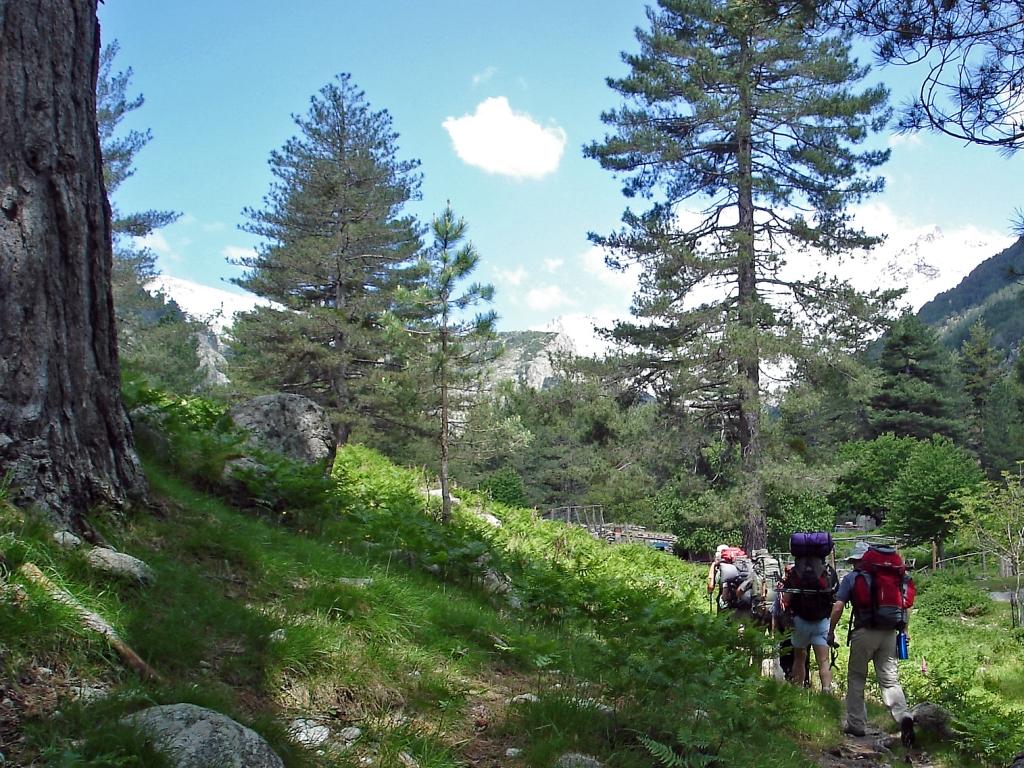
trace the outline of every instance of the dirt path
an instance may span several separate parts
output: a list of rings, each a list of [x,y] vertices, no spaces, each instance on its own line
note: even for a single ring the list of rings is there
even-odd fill
[[[908,752],[896,752],[899,748],[899,737],[879,731],[870,731],[863,737],[845,736],[843,743],[818,757],[819,768],[893,768],[897,765],[915,766],[913,768],[939,768],[931,759],[928,754],[918,750],[912,750]]]

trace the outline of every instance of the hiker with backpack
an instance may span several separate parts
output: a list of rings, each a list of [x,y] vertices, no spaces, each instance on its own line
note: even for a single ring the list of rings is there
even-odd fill
[[[801,688],[808,683],[808,647],[813,648],[818,667],[822,692],[832,692],[832,683],[829,632],[829,620],[833,610],[833,601],[838,585],[838,577],[826,559],[833,549],[831,534],[827,532],[801,532],[791,535],[790,550],[796,560],[786,574],[784,588],[793,622],[791,641],[793,650],[792,681]]]
[[[847,603],[852,603],[852,629],[847,640],[850,647],[844,733],[864,737],[867,725],[864,692],[869,661],[873,664],[884,702],[900,727],[902,743],[909,748],[914,742],[914,722],[898,679],[897,654],[897,637],[906,630],[915,594],[914,585],[898,552],[893,547],[871,546],[860,540],[847,560],[855,568],[841,580],[829,622],[828,641],[835,643],[835,631]]]
[[[712,594],[717,583],[719,589],[717,600],[718,610],[726,609],[740,611],[750,608],[752,564],[743,548],[719,545],[714,559],[709,568],[707,583],[708,595]]]

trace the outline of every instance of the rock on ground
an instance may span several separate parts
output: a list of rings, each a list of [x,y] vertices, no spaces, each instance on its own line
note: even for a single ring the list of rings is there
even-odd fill
[[[58,531],[53,534],[53,539],[57,545],[63,549],[68,550],[76,549],[82,545],[82,539],[70,531]]]
[[[288,728],[289,733],[295,741],[307,747],[314,747],[321,746],[329,740],[331,735],[330,729],[315,720],[307,718],[300,718],[292,721]]]
[[[90,550],[86,556],[88,564],[96,570],[130,578],[144,584],[151,583],[154,579],[153,572],[147,564],[138,558],[105,547],[97,547]]]
[[[334,435],[326,412],[314,401],[300,395],[280,393],[259,396],[233,407],[229,413],[235,425],[249,433],[253,440],[263,447],[299,461],[313,463],[332,457],[335,449]]]
[[[530,704],[539,702],[540,700],[538,696],[532,693],[525,693],[512,696],[509,700],[509,704]]]
[[[222,768],[284,768],[284,764],[260,735],[223,714],[191,704],[175,704],[151,707],[124,718],[123,722],[148,735],[159,749],[167,754],[175,768],[206,768],[213,765]]]
[[[370,578],[359,578],[339,577],[337,581],[340,585],[358,588],[366,588],[372,585],[374,579]]]
[[[353,726],[349,726],[339,731],[338,735],[341,740],[348,743],[356,741],[361,737],[362,733],[360,728]]]
[[[555,764],[555,768],[603,768],[602,763],[594,757],[578,753],[566,753],[561,756]]]

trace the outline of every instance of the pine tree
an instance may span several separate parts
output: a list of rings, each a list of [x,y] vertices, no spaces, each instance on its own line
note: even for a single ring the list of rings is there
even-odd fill
[[[247,230],[266,240],[258,255],[240,261],[249,271],[235,283],[278,304],[274,307],[263,307],[240,317],[233,328],[236,375],[256,386],[295,392],[315,398],[333,414],[338,444],[346,442],[359,417],[375,411],[369,396],[375,376],[388,366],[382,318],[392,305],[394,292],[419,247],[418,230],[412,218],[402,213],[405,205],[419,194],[418,161],[398,159],[397,137],[388,111],[372,111],[364,95],[344,73],[312,97],[307,115],[294,117],[299,133],[271,155],[270,164],[275,180],[260,210],[246,209]]]
[[[992,333],[980,320],[971,327],[969,336],[960,346],[958,364],[963,380],[963,387],[967,400],[968,446],[981,457],[984,466],[991,466],[985,456],[985,418],[994,389],[1000,377],[999,365],[1001,356],[992,344]]]
[[[1019,0],[960,0],[956,2],[935,2],[931,0],[833,0],[827,3],[804,2],[808,18],[817,13],[828,23],[852,29],[874,41],[874,53],[883,64],[927,64],[917,68],[923,80],[900,114],[899,129],[908,131],[930,129],[961,140],[1000,148],[1010,154],[1024,146],[1024,121],[1021,117],[1021,79],[1024,66],[1024,3]]]
[[[124,214],[116,205],[115,194],[123,182],[135,174],[135,157],[152,139],[151,131],[130,130],[124,133],[118,130],[121,120],[144,105],[143,95],[129,96],[132,68],[115,72],[114,64],[120,49],[116,40],[102,49],[96,87],[98,128],[103,162],[103,176],[112,211],[113,261],[111,279],[122,367],[136,369],[160,387],[183,393],[195,390],[202,378],[196,348],[196,333],[201,330],[198,323],[188,321],[176,303],[159,293],[152,293],[145,287],[158,274],[153,251],[137,245],[137,240],[177,220],[181,216],[177,212],[152,210]]]
[[[726,424],[741,448],[742,472],[748,483],[743,541],[749,547],[763,547],[766,537],[762,465],[762,368],[810,355],[858,348],[891,294],[858,294],[847,284],[822,274],[800,279],[783,253],[811,249],[827,259],[877,242],[851,224],[845,207],[882,188],[883,180],[866,174],[887,159],[888,152],[853,150],[887,119],[884,87],[850,90],[868,71],[849,58],[848,44],[839,36],[809,37],[798,23],[751,3],[734,0],[662,0],[647,12],[651,29],[638,31],[641,53],[624,57],[631,74],[608,82],[628,103],[602,116],[615,132],[585,150],[604,167],[626,177],[625,196],[658,199],[646,213],[625,212],[625,229],[594,241],[610,249],[609,265],[637,262],[643,271],[633,310],[639,321],[619,324],[613,334],[647,352],[642,364],[647,382],[666,399],[685,402]],[[682,207],[701,199],[705,206],[696,217],[687,214]]]
[[[935,331],[921,322],[917,317],[907,314],[894,323],[886,337],[879,363],[882,375],[878,393],[872,399],[868,417],[875,436],[890,432],[896,435],[928,439],[936,434],[954,438],[963,432],[962,424],[956,417],[956,408],[953,393],[953,367],[950,355],[942,346]]]
[[[115,323],[110,283],[111,248],[110,215],[103,183],[94,91],[99,64],[96,0],[44,0],[3,4],[0,8],[0,226],[0,464],[12,486],[11,498],[45,511],[65,525],[81,523],[83,516],[98,505],[116,505],[144,493],[144,482],[121,398]]]
[[[449,464],[453,442],[463,430],[465,417],[480,389],[480,380],[497,316],[492,310],[469,317],[468,311],[480,304],[493,301],[494,286],[474,283],[461,288],[462,283],[477,269],[480,257],[472,243],[465,241],[467,225],[463,219],[456,218],[449,203],[441,215],[434,217],[432,224],[434,243],[424,254],[425,278],[421,287],[408,296],[419,317],[413,334],[420,339],[428,353],[433,389],[436,396],[436,421],[442,503],[442,520],[447,522],[451,515]]]

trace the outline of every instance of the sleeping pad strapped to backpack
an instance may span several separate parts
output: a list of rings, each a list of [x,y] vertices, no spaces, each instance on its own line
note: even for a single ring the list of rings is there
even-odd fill
[[[751,554],[753,565],[752,602],[751,610],[755,617],[767,623],[771,621],[771,611],[777,595],[776,588],[778,584],[782,579],[782,570],[778,559],[772,556],[768,549],[755,549]]]
[[[913,606],[916,594],[916,588],[899,553],[893,547],[872,545],[855,566],[856,577],[851,595],[856,627],[892,630],[905,628],[908,620],[908,609]]]
[[[808,533],[800,532],[792,535],[789,548],[795,559],[794,565],[785,578],[785,590],[789,598],[790,610],[802,619],[812,622],[818,622],[830,615],[838,582],[836,572],[826,563],[825,558],[832,552],[833,546],[831,534],[827,532]]]

